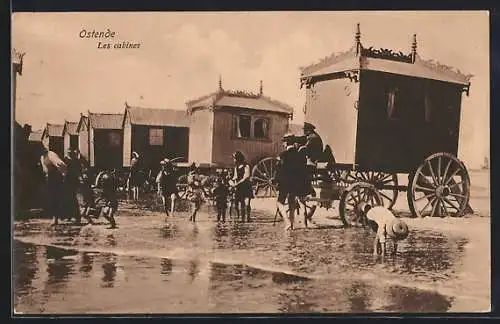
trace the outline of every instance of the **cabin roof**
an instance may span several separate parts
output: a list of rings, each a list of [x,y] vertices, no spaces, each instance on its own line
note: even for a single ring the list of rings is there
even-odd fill
[[[302,82],[323,76],[357,70],[369,70],[390,73],[412,77],[434,80],[463,85],[468,85],[472,75],[463,73],[459,70],[449,66],[444,65],[434,60],[424,60],[416,52],[416,36],[414,36],[414,42],[412,46],[412,51],[409,55],[402,52],[389,49],[376,49],[372,47],[364,48],[360,42],[349,50],[338,54],[334,53],[324,58],[318,62],[305,67],[301,67],[301,78]]]
[[[125,114],[129,114],[130,120],[131,125],[158,126],[183,127],[189,127],[189,121],[185,110],[180,110],[169,109],[147,108],[127,106]]]
[[[88,117],[82,114],[81,115],[81,116],[77,126],[77,132],[80,132],[83,125],[84,124],[88,124]]]
[[[89,116],[90,126],[95,129],[121,129],[123,120],[124,114],[104,113],[93,113],[89,112]]]
[[[282,113],[285,114],[293,114],[293,108],[287,104],[270,98],[261,94],[255,94],[244,91],[238,91],[224,90],[220,89],[219,91],[204,96],[194,100],[188,101],[186,104],[189,112],[190,111],[195,108],[205,108],[212,107],[215,109],[223,107],[245,108],[262,111]]]
[[[44,136],[55,137],[62,137],[63,135],[63,131],[64,125],[59,124],[55,124],[47,123],[46,127],[43,132],[42,137]]]
[[[28,140],[32,142],[41,142],[42,140],[42,138],[43,130],[36,130],[38,131],[31,132],[29,136]]]
[[[64,125],[63,134],[67,133],[70,135],[77,135],[78,122],[74,122],[66,121]]]

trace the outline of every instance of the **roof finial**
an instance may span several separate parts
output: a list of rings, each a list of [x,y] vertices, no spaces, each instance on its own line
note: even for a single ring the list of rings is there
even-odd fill
[[[417,41],[416,34],[413,34],[413,39],[411,49],[411,55],[412,63],[414,63],[416,58],[417,52]]]
[[[264,81],[260,80],[260,84],[259,93],[262,97],[263,94],[263,82]]]
[[[222,77],[223,76],[219,75],[218,89],[219,91],[223,91],[222,82]]]
[[[360,23],[357,23],[356,27],[355,40],[356,54],[358,54],[360,53],[361,41],[360,42],[361,36],[360,27]]]

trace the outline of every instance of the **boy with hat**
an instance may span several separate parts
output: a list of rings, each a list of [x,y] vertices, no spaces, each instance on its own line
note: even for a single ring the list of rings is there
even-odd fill
[[[409,231],[407,224],[401,220],[395,217],[393,213],[388,209],[382,206],[378,206],[372,207],[370,204],[362,203],[360,209],[368,221],[368,225],[376,232],[376,236],[374,240],[373,251],[373,255],[375,256],[379,254],[385,257],[386,251],[386,243],[387,239],[392,240],[394,245],[393,254],[394,256],[397,251],[397,243],[402,240],[406,239],[408,237]]]

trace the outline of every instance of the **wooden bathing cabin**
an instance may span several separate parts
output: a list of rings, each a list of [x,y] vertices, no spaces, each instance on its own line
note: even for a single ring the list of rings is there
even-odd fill
[[[56,153],[62,158],[64,155],[64,144],[63,131],[64,125],[60,124],[55,124],[47,123],[45,128],[42,134],[42,143],[47,149]]]
[[[390,173],[408,173],[416,168],[430,155],[436,152],[445,152],[456,156],[458,148],[461,102],[463,91],[468,95],[471,75],[466,75],[455,69],[431,60],[423,60],[417,53],[417,40],[414,34],[408,54],[388,49],[376,49],[372,47],[364,47],[361,42],[361,35],[358,23],[355,35],[353,47],[347,51],[339,54],[333,54],[318,63],[302,68],[301,86],[306,86],[305,120],[315,125],[325,144],[331,145],[336,161],[340,164],[352,165],[361,170],[366,170]]]
[[[81,112],[76,132],[77,132],[78,136],[78,149],[82,158],[88,162],[90,161],[89,152],[90,152],[89,133],[89,123],[88,116],[86,116],[82,113]]]
[[[104,169],[122,169],[122,144],[123,132],[122,128],[123,114],[107,113],[93,113],[89,111],[87,116],[81,115],[79,123],[77,127],[77,131],[79,135],[79,149],[82,157],[87,160],[90,166],[99,170]]]
[[[78,124],[77,122],[73,122],[65,121],[64,128],[63,127],[64,149],[64,155],[68,155],[71,150],[78,150],[78,134],[77,130]]]
[[[189,161],[220,168],[225,168],[233,166],[232,153],[238,150],[242,152],[250,164],[254,164],[266,157],[276,157],[282,149],[281,139],[288,129],[289,121],[293,115],[293,108],[285,103],[274,100],[264,95],[261,80],[259,93],[255,94],[247,91],[232,91],[223,89],[221,78],[217,91],[186,103],[189,117],[190,130]]]
[[[177,162],[185,162],[188,160],[189,146],[189,123],[186,111],[182,110],[164,109],[146,108],[130,106],[125,102],[125,110],[122,121],[124,140],[122,156],[122,162],[124,167],[130,167],[130,164],[132,152],[136,152],[140,155],[141,167],[150,170],[155,170],[159,168],[159,162],[165,158],[178,158]]]

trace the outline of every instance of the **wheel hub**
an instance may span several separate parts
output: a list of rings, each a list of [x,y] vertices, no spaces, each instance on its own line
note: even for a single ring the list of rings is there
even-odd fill
[[[450,193],[451,192],[449,187],[441,185],[436,188],[436,194],[437,198],[442,198],[447,197]]]

